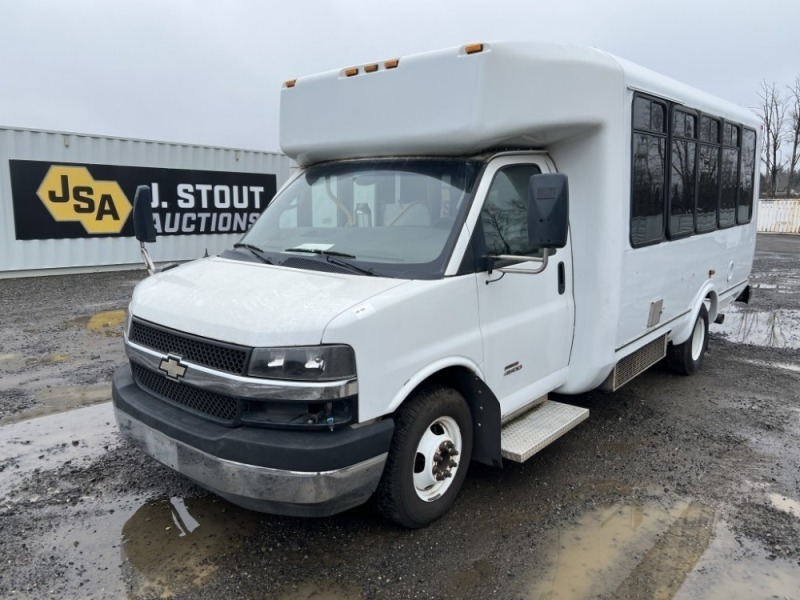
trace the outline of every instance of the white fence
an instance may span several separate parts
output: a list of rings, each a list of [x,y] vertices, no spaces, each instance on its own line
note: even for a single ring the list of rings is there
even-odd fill
[[[800,234],[800,200],[793,200],[783,199],[769,200],[763,199],[759,201],[758,216],[758,232],[779,233]]]

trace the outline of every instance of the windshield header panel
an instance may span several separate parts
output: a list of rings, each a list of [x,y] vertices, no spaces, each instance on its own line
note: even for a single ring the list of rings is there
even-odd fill
[[[270,263],[289,267],[411,279],[434,279],[442,277],[470,203],[473,190],[483,163],[475,160],[428,158],[376,159],[322,163],[309,167],[272,200],[263,214],[241,241],[252,248],[257,248]]]

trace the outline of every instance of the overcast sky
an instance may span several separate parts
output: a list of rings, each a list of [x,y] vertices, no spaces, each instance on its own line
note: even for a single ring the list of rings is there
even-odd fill
[[[0,0],[0,125],[271,150],[279,150],[277,130],[279,93],[282,82],[305,74],[478,41],[509,39],[553,40],[595,46],[748,107],[755,107],[761,79],[784,86],[800,75],[800,0],[603,0],[398,0],[389,4],[378,0],[193,0]]]

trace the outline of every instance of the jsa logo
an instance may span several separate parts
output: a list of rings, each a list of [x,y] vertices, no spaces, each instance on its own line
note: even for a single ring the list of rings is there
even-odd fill
[[[38,196],[55,220],[61,222],[80,222],[88,234],[110,234],[119,233],[124,225],[131,211],[131,204],[117,182],[113,181],[96,181],[86,167],[71,167],[54,165],[50,167],[37,192]]]

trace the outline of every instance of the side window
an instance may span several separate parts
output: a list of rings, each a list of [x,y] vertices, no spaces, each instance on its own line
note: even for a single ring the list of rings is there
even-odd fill
[[[668,230],[670,239],[692,234],[694,230],[694,213],[696,190],[696,150],[697,144],[693,141],[695,137],[697,116],[683,111],[675,110],[673,114],[672,142],[671,151],[671,170],[669,202],[670,209],[669,213]]]
[[[730,123],[725,123],[723,130],[722,167],[721,190],[718,219],[720,228],[727,227],[734,225],[736,220],[736,210],[740,160],[739,143],[739,127]]]
[[[741,166],[740,171],[737,216],[737,223],[742,224],[750,222],[752,215],[754,185],[756,137],[755,131],[745,129],[743,133],[742,144]]]
[[[523,256],[531,255],[534,250],[528,246],[527,211],[527,196],[530,177],[541,172],[538,166],[530,164],[507,166],[496,173],[489,190],[481,212],[481,220],[488,255],[506,254]]]
[[[632,171],[630,239],[632,246],[636,247],[662,241],[664,233],[665,210],[664,211],[667,138],[666,133],[666,104],[637,96],[634,100],[633,112]]]
[[[698,174],[699,178],[697,203],[696,232],[701,233],[713,230],[717,227],[717,203],[719,194],[720,174],[719,120],[702,115],[700,123],[700,145],[698,167]]]

